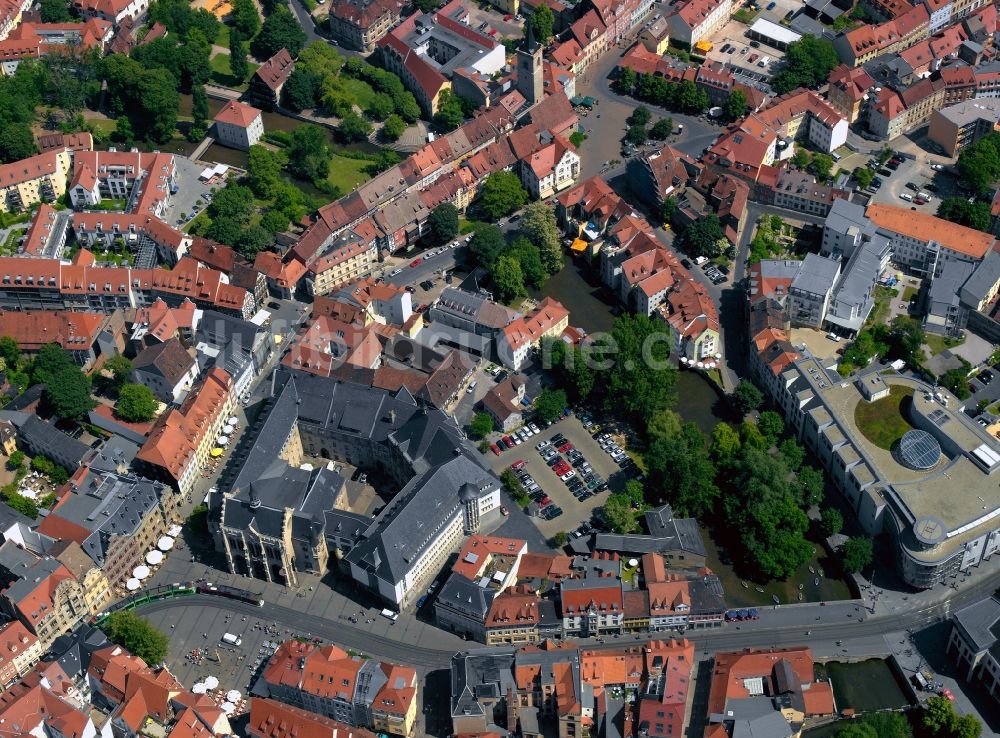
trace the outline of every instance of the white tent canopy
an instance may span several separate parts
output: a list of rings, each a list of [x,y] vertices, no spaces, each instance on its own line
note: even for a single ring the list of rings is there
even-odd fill
[[[179,525],[172,525],[169,529],[167,535],[173,537],[179,536],[182,532],[182,527]]]
[[[146,563],[152,566],[162,563],[164,556],[162,552],[158,550],[154,550],[147,552],[145,557]]]
[[[241,693],[237,690],[233,689],[228,692],[226,696],[227,701],[234,703],[238,702],[241,697]]]
[[[148,566],[144,565],[138,565],[133,571],[133,575],[135,579],[140,580],[147,578],[150,574],[150,570]]]
[[[159,540],[157,546],[160,550],[165,552],[171,550],[174,544],[174,539],[168,536],[162,536]]]
[[[129,578],[126,583],[126,589],[129,591],[133,591],[137,590],[142,586],[139,580],[135,578]]]
[[[206,685],[202,682],[196,682],[192,687],[191,691],[195,694],[204,694],[207,690]]]
[[[209,675],[204,681],[204,683],[207,689],[216,689],[219,685],[219,681],[217,677]]]

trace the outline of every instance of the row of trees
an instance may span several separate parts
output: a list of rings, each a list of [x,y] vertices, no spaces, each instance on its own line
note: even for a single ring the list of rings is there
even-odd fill
[[[813,36],[803,36],[800,40],[790,43],[779,71],[771,77],[771,86],[781,95],[801,87],[816,89],[826,83],[830,73],[840,62],[832,42],[824,38]]]
[[[498,226],[490,225],[479,229],[473,237],[469,245],[470,252],[478,263],[489,270],[494,286],[497,299],[504,303],[526,295],[526,287],[541,288],[549,275],[554,274],[562,268],[562,256],[559,240],[559,233],[552,210],[542,202],[536,202],[526,206],[517,234],[509,240]]]
[[[959,156],[957,165],[963,184],[976,195],[983,196],[1000,180],[1000,133],[992,132],[986,136],[963,149]]]
[[[911,712],[912,724],[905,714],[896,712],[884,712],[867,714],[846,723],[836,732],[836,738],[913,738],[915,727],[918,738],[979,738],[983,729],[982,723],[976,716],[969,714],[960,716],[956,713],[954,703],[942,696],[933,696],[928,699],[921,709]]]
[[[676,85],[663,77],[644,73],[638,74],[630,68],[623,69],[616,82],[616,88],[620,92],[677,112],[692,114],[700,114],[708,108],[709,102],[707,94],[698,88],[692,80],[684,80]]]
[[[985,232],[989,232],[991,223],[991,210],[990,203],[978,199],[971,202],[965,197],[954,196],[945,198],[940,202],[937,212],[937,217]]]

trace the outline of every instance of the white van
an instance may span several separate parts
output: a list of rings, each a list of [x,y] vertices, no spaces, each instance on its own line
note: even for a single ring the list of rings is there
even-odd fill
[[[396,621],[398,618],[398,613],[397,613],[387,608],[381,611],[381,615],[392,621]]]
[[[467,389],[467,393],[469,394],[473,393],[477,385],[477,381],[473,380],[469,385]]]
[[[906,192],[900,194],[900,198],[904,200],[904,201],[911,202],[913,201],[913,196],[908,193],[904,193]]]
[[[223,634],[221,640],[225,643],[235,646],[239,646],[242,644],[242,640],[239,636],[227,632]]]

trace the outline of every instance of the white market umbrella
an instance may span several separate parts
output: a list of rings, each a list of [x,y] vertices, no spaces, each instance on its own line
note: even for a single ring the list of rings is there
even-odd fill
[[[634,567],[638,565],[638,560],[634,558],[633,558],[629,560],[628,565],[630,567]]]
[[[228,701],[222,703],[221,708],[227,717],[232,715],[235,711],[235,705]]]
[[[135,591],[137,590],[142,586],[139,580],[135,578],[129,578],[126,583],[126,589],[129,591]]]
[[[227,701],[235,704],[235,703],[239,701],[241,697],[241,693],[237,690],[233,689],[228,692],[226,696]]]
[[[176,537],[180,535],[182,531],[182,527],[179,525],[172,525],[169,529],[167,535],[172,537]]]
[[[225,446],[229,441],[229,437],[225,435],[222,435],[217,438],[216,444],[220,446]]]
[[[207,689],[216,689],[219,685],[219,681],[217,677],[209,675],[204,681],[204,683]]]
[[[133,571],[133,575],[135,579],[140,580],[147,578],[150,574],[150,570],[148,566],[144,565],[138,565]]]
[[[689,359],[686,357],[681,357],[680,361],[685,365],[689,363]]]
[[[698,361],[696,365],[697,365],[697,368],[702,369],[704,368],[704,363],[700,361]]]
[[[154,566],[162,563],[164,556],[162,552],[158,550],[154,550],[147,552],[145,558],[148,565]]]
[[[195,694],[205,694],[207,690],[206,686],[203,682],[199,682],[194,684],[191,691]]]
[[[716,353],[715,355],[715,359],[717,360],[721,360],[722,356],[722,354],[720,353]]]
[[[168,536],[162,536],[159,540],[157,546],[161,551],[165,552],[171,550],[174,544],[174,539]]]
[[[235,416],[230,416],[229,420],[228,421],[229,424],[235,424],[238,422],[238,418]]]

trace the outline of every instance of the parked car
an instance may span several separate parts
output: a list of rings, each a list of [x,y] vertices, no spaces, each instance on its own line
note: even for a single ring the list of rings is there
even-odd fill
[[[498,445],[496,443],[492,443],[490,447],[491,450],[495,455],[500,456],[502,452]]]
[[[522,459],[518,459],[510,465],[510,469],[517,471],[523,469],[525,465],[525,461]]]
[[[423,261],[423,257],[418,257],[412,261],[409,265],[411,267],[416,267],[420,265]]]

